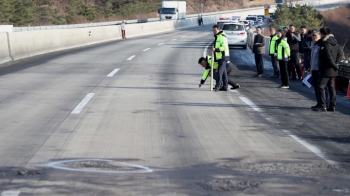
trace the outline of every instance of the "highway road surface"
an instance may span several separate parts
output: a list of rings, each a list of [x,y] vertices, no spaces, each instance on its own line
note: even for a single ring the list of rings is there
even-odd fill
[[[270,62],[266,61],[266,70],[263,78],[253,78],[255,67],[252,51],[235,48],[230,49],[231,61],[237,66],[230,76],[241,85],[241,89],[224,92],[209,92],[209,81],[201,88],[197,88],[204,69],[197,64],[199,57],[210,52],[205,49],[213,39],[211,25],[161,34],[116,41],[43,55],[23,60],[0,70],[0,196],[49,195],[116,196],[167,195],[171,196],[218,195],[350,195],[350,101],[339,95],[336,112],[319,113],[311,111],[310,106],[315,105],[313,91],[302,85],[300,81],[292,81],[290,89],[279,89],[280,80],[268,78],[272,73]]]

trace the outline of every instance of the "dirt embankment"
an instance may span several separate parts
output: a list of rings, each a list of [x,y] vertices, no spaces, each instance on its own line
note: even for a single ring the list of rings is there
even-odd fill
[[[346,55],[346,57],[349,57],[350,51],[350,4],[346,5],[345,5],[338,8],[320,12],[323,16],[325,19],[325,26],[327,26],[331,29],[331,33],[335,35],[335,37],[337,40],[339,45],[344,46],[344,51]]]

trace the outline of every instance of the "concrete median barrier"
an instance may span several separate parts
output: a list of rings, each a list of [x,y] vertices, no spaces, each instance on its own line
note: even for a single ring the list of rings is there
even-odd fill
[[[70,48],[83,46],[87,45],[115,39],[121,38],[120,26],[107,26],[105,27],[92,27],[88,28],[66,29],[47,30],[41,31],[31,31],[13,32],[9,33],[9,41],[11,45],[11,50],[14,60],[30,57],[37,55],[66,49]]]
[[[1,64],[8,62],[10,62],[12,60],[10,56],[9,49],[8,41],[7,37],[7,33],[3,32],[4,33],[0,33],[0,44],[1,42],[0,47],[0,66],[1,68]]]

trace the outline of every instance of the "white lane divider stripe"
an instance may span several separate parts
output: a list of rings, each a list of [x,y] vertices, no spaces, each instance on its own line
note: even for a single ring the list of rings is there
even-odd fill
[[[18,196],[20,193],[20,191],[6,191],[2,192],[1,196]]]
[[[157,44],[159,45],[163,45],[165,43],[163,42],[161,43]]]
[[[337,162],[335,161],[330,160],[325,157],[325,153],[323,153],[320,149],[313,145],[309,143],[295,135],[291,134],[289,131],[285,130],[283,130],[284,132],[298,142],[311,151],[326,161],[330,164],[337,164]]]
[[[127,59],[128,61],[133,59],[136,55],[133,55]]]
[[[183,36],[180,38],[185,38],[187,36]]]
[[[172,39],[174,41],[178,39]]]
[[[239,97],[240,99],[256,111],[260,112],[261,110],[261,109],[247,98],[245,97]]]
[[[207,55],[207,50],[210,45],[212,42],[208,43],[208,44],[205,48],[203,52],[203,57],[206,57]]]
[[[113,77],[115,73],[117,73],[119,70],[119,68],[114,69],[111,73],[110,73],[106,76],[108,77]]]
[[[152,48],[146,48],[148,49],[144,49],[143,51],[147,51],[151,49]]]
[[[79,114],[85,106],[89,101],[95,94],[96,93],[90,93],[88,94],[87,94],[85,98],[81,101],[71,113],[72,114]]]

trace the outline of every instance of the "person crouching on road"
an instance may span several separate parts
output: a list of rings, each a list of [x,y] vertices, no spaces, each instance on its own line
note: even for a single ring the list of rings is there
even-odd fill
[[[226,34],[222,31],[220,30],[219,26],[215,25],[213,27],[213,31],[215,39],[213,43],[214,43],[212,50],[214,53],[214,58],[216,63],[217,61],[218,65],[218,80],[214,89],[214,91],[218,91],[222,88],[223,88],[223,90],[227,91],[228,87],[228,80],[226,66],[227,62],[230,60],[228,42]],[[221,86],[222,83],[222,87]]]
[[[289,79],[288,68],[288,62],[290,58],[290,50],[289,46],[287,42],[287,38],[285,37],[283,37],[283,32],[282,30],[278,30],[276,34],[278,39],[276,41],[276,48],[277,54],[276,52],[277,58],[277,59],[279,62],[280,69],[281,81],[282,83],[281,88],[285,88],[285,89],[289,88],[290,83]]]
[[[211,72],[212,58],[211,56],[205,56],[207,57],[202,57],[198,60],[198,64],[200,64],[205,70],[202,76],[199,86],[199,88],[204,84],[210,73]],[[215,61],[213,69],[214,71],[213,76],[213,80],[214,78],[217,83],[218,81],[218,63],[216,62]],[[228,84],[232,86],[231,89],[236,89],[240,88],[240,85],[235,83],[232,79],[228,79]],[[233,70],[233,66],[231,62],[230,62],[228,63],[227,64],[227,68],[226,66],[228,73],[227,71],[228,75]],[[219,90],[223,90],[225,89],[221,89]]]

